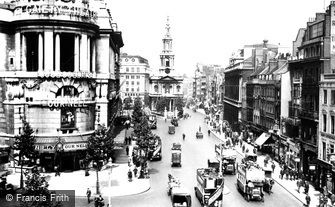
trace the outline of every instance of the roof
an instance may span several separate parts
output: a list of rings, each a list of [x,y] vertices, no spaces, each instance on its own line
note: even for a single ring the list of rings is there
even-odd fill
[[[286,63],[282,65],[282,66],[278,68],[279,69],[273,72],[275,74],[282,74],[288,72],[288,64],[286,61]]]
[[[260,146],[264,144],[270,137],[271,135],[268,133],[265,132],[263,133],[256,139],[255,144],[259,145]]]

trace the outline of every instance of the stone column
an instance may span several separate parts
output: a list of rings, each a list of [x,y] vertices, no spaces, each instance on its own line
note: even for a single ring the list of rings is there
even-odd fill
[[[80,39],[79,35],[75,35],[74,46],[74,68],[75,72],[78,72],[79,70],[79,43]]]
[[[53,31],[45,31],[44,34],[44,55],[45,59],[44,64],[44,70],[47,71],[53,71],[54,67],[54,46],[53,41],[54,43],[53,36]]]
[[[39,33],[38,36],[38,70],[39,72],[43,71],[43,58],[44,54],[43,49],[43,38],[42,33]]]
[[[82,34],[81,38],[80,51],[80,71],[87,71],[87,36],[86,34]]]
[[[90,72],[91,70],[91,44],[90,46],[91,42],[91,38],[89,36],[87,39],[87,71]]]
[[[26,37],[24,33],[22,35],[22,55],[21,53],[22,57],[21,55],[22,65],[22,71],[27,71],[27,49],[26,45],[27,47]]]
[[[58,32],[55,36],[55,71],[59,72],[60,70],[60,35]]]
[[[96,72],[96,45],[94,40],[92,43],[92,48],[93,46],[92,51],[92,65],[91,72],[94,73]]]
[[[16,32],[15,35],[15,70],[20,70],[21,68],[21,36],[20,32]]]

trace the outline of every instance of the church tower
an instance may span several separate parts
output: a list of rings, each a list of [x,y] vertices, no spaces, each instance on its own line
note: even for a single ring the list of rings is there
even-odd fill
[[[174,72],[174,54],[172,48],[172,38],[170,34],[170,28],[169,17],[167,17],[166,27],[166,33],[163,39],[162,40],[163,43],[163,47],[162,51],[160,55],[161,65],[159,71],[161,75],[169,75],[173,70]]]

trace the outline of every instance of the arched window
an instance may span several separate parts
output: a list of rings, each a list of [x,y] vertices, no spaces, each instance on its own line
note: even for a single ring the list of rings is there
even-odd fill
[[[155,85],[154,88],[155,93],[158,93],[158,85]]]
[[[178,94],[180,92],[180,88],[181,88],[178,84],[177,89]]]
[[[59,88],[56,94],[56,97],[78,97],[79,94],[77,89],[73,86],[64,86],[60,88]]]

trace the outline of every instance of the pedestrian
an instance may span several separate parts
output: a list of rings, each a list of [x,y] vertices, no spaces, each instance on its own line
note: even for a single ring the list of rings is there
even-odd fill
[[[305,183],[305,194],[308,194],[309,188],[309,182],[307,180]]]
[[[333,207],[335,204],[335,194],[334,193],[330,196],[331,204]]]
[[[283,179],[284,174],[284,170],[282,168],[280,171],[280,177],[279,175],[280,179]]]
[[[91,194],[91,190],[88,188],[87,187],[87,192],[86,193],[88,201],[89,204],[91,200],[90,201]]]
[[[199,132],[201,132],[201,126],[199,126]]]
[[[98,202],[99,205],[97,206],[102,207],[106,204],[104,204],[104,200],[101,195],[99,195]]]
[[[272,160],[272,166],[271,164],[272,169],[273,173],[275,169],[275,164]]]
[[[131,182],[132,180],[132,172],[129,168],[128,175],[128,181]]]
[[[307,194],[305,198],[306,202],[306,206],[309,207],[311,199],[309,195]]]
[[[208,136],[210,136],[210,130],[208,128]]]
[[[131,157],[129,157],[128,162],[128,166],[131,167]]]
[[[99,199],[100,198],[96,197],[94,199],[94,205],[95,207],[99,207]]]
[[[55,176],[60,176],[60,171],[59,166],[55,166],[55,170],[56,170]]]
[[[128,157],[129,153],[129,148],[130,147],[126,146],[126,154]]]
[[[134,167],[133,171],[134,173],[134,177],[137,177],[137,173],[138,171],[137,167]]]
[[[328,196],[328,190],[326,186],[324,186],[323,189],[323,193],[327,198]]]
[[[182,138],[183,136],[183,140],[185,140],[185,136],[186,136],[183,132]]]
[[[298,182],[296,183],[298,188],[297,191],[298,189],[298,193],[300,193],[301,184],[301,180],[300,179],[296,181]]]

